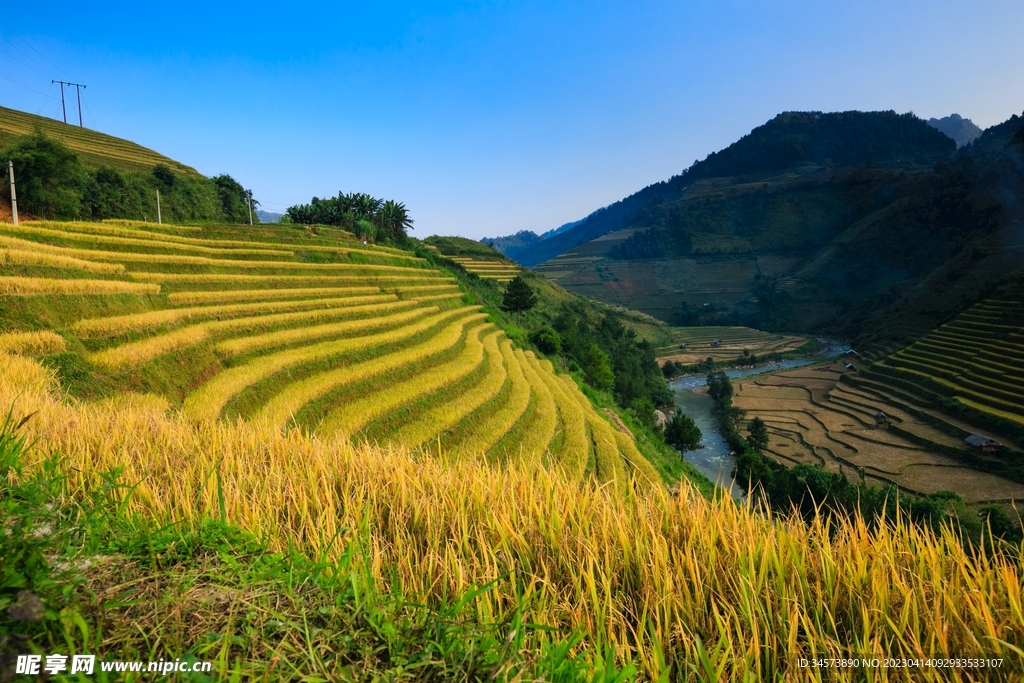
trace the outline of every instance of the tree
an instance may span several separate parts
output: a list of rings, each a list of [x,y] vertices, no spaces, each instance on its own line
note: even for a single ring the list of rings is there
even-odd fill
[[[15,145],[3,151],[2,158],[4,162],[12,160],[15,168],[19,208],[26,214],[32,214],[49,219],[72,219],[80,217],[82,200],[81,187],[86,179],[84,170],[77,155],[61,143],[38,132],[20,139]]]
[[[520,321],[520,314],[533,308],[537,302],[537,297],[530,286],[520,275],[509,282],[506,288],[502,302],[500,306],[501,310],[508,312],[515,312],[517,316],[517,325]]]
[[[760,417],[754,417],[750,422],[748,426],[748,442],[753,449],[761,454],[767,448],[769,441],[769,436],[765,422]]]
[[[691,418],[683,414],[681,410],[677,410],[667,423],[664,432],[664,439],[667,444],[683,452],[696,449],[702,437],[702,433]]]
[[[610,359],[606,353],[595,343],[591,343],[580,355],[578,359],[588,384],[597,389],[607,389],[615,383],[616,378],[612,370]]]
[[[386,200],[377,212],[377,224],[388,233],[393,241],[398,241],[407,237],[407,230],[412,229],[413,221],[409,215],[404,203]]]
[[[559,353],[562,347],[560,338],[555,330],[548,326],[544,326],[530,333],[529,340],[536,345],[539,350],[545,354],[551,356]]]
[[[730,406],[733,394],[733,388],[730,380],[724,371],[720,371],[710,373],[707,377],[708,394],[715,402],[722,406]]]

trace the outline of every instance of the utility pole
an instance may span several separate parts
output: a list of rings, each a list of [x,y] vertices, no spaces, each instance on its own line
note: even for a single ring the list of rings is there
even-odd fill
[[[61,95],[63,119],[65,124],[67,123],[64,90],[65,85],[69,87],[73,86],[76,87],[78,106],[78,110],[80,122],[80,127],[84,127],[83,123],[81,106],[80,89],[86,88],[86,85],[61,81],[51,80],[51,84],[55,83],[59,83],[61,87]]]
[[[249,216],[250,222],[250,226],[254,225],[253,224],[252,207],[252,194],[251,190],[247,192]]]
[[[156,191],[157,208],[158,220],[158,224],[162,224],[161,210],[160,203],[160,194],[158,188]]]
[[[14,174],[13,161],[9,161],[8,165],[11,190],[11,201],[13,224],[15,226],[19,225],[19,221],[17,207]]]

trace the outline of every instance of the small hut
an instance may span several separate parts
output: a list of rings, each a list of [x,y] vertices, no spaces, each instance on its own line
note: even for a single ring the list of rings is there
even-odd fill
[[[848,371],[852,371],[856,369],[854,365],[851,363],[846,363],[844,368]]]
[[[887,429],[890,423],[888,417],[882,411],[878,411],[874,416],[875,422],[875,428],[880,429]]]
[[[715,348],[720,347],[721,343],[721,339],[719,338],[715,338],[710,342],[710,346]]]
[[[999,442],[980,434],[974,433],[963,440],[967,446],[969,451],[973,454],[985,456],[992,456],[997,454],[1001,446]]]
[[[685,349],[688,347],[688,343],[684,342],[679,344],[679,349]]]

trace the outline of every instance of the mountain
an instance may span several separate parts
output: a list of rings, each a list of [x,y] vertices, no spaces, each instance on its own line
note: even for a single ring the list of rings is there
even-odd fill
[[[955,113],[941,119],[932,118],[927,121],[928,124],[944,133],[955,141],[958,147],[962,147],[972,142],[982,134],[982,130],[969,119],[963,118],[959,115]]]
[[[873,329],[872,343],[909,341],[959,312],[987,285],[1021,268],[1022,259],[1020,146],[1012,142],[1021,120],[1016,117],[990,130],[958,153],[953,140],[915,116],[883,112],[826,114],[790,112],[778,116],[728,148],[697,163],[681,175],[649,187],[593,216],[558,237],[571,248],[535,268],[572,292],[645,312],[672,323],[748,324],[765,328],[826,332],[853,338]],[[915,302],[914,312],[899,311],[903,298]],[[539,253],[521,254],[522,263]]]
[[[493,238],[483,238],[481,242],[491,246],[510,258],[515,259],[528,248],[533,246],[542,241],[571,229],[583,221],[573,221],[539,235],[531,231],[521,231],[510,236]]]
[[[261,210],[257,210],[256,213],[261,223],[279,223],[284,214],[283,213],[273,212]]]
[[[747,181],[756,181],[784,171],[817,167],[832,168],[850,167],[868,163],[882,168],[921,169],[950,156],[956,148],[950,139],[911,114],[898,115],[894,112],[866,112],[851,111],[838,113],[806,112],[784,112],[727,148],[693,164],[679,175],[649,186],[626,198],[594,212],[574,227],[521,253],[516,260],[531,267],[603,235],[627,227],[642,208],[653,202],[676,197],[699,181],[714,178],[745,176]]]

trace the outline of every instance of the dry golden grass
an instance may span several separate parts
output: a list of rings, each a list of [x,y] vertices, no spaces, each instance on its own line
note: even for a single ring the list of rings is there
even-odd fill
[[[258,414],[260,420],[278,429],[284,428],[305,405],[340,387],[410,365],[454,347],[465,334],[466,327],[486,318],[486,314],[477,313],[472,315],[466,315],[448,325],[433,336],[419,343],[379,357],[308,377],[288,384],[262,407]],[[373,347],[374,343],[358,339],[365,348]],[[399,329],[398,335],[406,333]]]
[[[186,398],[183,411],[190,417],[197,420],[211,420],[216,418],[229,400],[247,387],[278,372],[294,366],[353,351],[407,340],[455,316],[466,316],[469,312],[479,310],[474,307],[442,312],[416,323],[366,337],[328,341],[260,356],[246,363],[223,371]]]
[[[120,345],[89,355],[90,362],[113,371],[136,367],[166,354],[198,345],[219,334],[246,332],[279,325],[314,322],[319,320],[365,316],[369,317],[323,326],[303,327],[225,341],[217,345],[217,351],[226,356],[254,349],[277,345],[281,340],[300,341],[329,335],[384,327],[422,315],[424,311],[390,316],[377,316],[397,308],[407,307],[411,303],[394,301],[389,303],[335,308],[327,308],[249,317],[202,323],[185,327],[138,341]]]
[[[296,310],[373,304],[396,300],[393,294],[379,294],[368,296],[357,296],[263,302],[164,309],[140,313],[79,320],[70,327],[73,332],[81,337],[108,337],[165,326],[191,320],[257,313],[269,313]]]
[[[586,470],[590,455],[591,445],[586,426],[586,418],[583,407],[567,393],[566,388],[558,379],[548,361],[540,361],[535,366],[539,379],[545,383],[551,394],[558,411],[559,419],[563,432],[563,436],[556,453],[552,453],[552,464],[563,469],[569,478],[580,479]]]
[[[354,286],[348,287],[289,288],[283,289],[265,289],[175,292],[168,295],[168,300],[173,304],[178,305],[255,300],[263,301],[277,299],[349,296],[363,294],[371,294],[380,292],[380,288],[372,286]]]
[[[122,264],[99,263],[73,258],[16,249],[5,249],[0,251],[0,264],[39,266],[67,269],[74,269],[103,274],[118,274],[123,273],[125,269]]]
[[[464,349],[456,358],[420,373],[414,373],[404,380],[388,387],[386,391],[377,392],[340,406],[330,413],[317,428],[317,433],[322,435],[339,432],[352,436],[370,422],[387,414],[402,406],[435,392],[461,379],[475,370],[484,359],[484,345],[479,336],[489,328],[485,326],[477,326],[468,333]]]
[[[992,656],[1004,658],[1001,670],[873,670],[830,670],[827,680],[1020,680],[1024,670],[1024,569],[1018,557],[970,552],[951,531],[940,534],[902,521],[873,530],[857,519],[808,523],[738,506],[726,496],[710,503],[684,484],[674,498],[659,488],[646,494],[581,484],[537,467],[492,468],[473,458],[450,464],[397,447],[381,448],[276,431],[244,422],[191,424],[161,401],[133,396],[97,404],[63,402],[49,372],[28,358],[0,355],[0,405],[16,404],[16,415],[35,414],[25,427],[35,444],[28,466],[54,452],[74,494],[86,495],[104,485],[103,473],[118,467],[131,490],[123,509],[167,525],[221,517],[265,539],[272,549],[297,549],[313,556],[336,557],[357,541],[382,589],[395,577],[410,601],[454,600],[472,587],[495,581],[477,605],[482,619],[498,620],[525,595],[531,607],[523,619],[568,633],[579,628],[588,644],[609,643],[623,660],[632,659],[649,679],[768,680],[826,680],[798,666],[799,658]]]
[[[323,310],[321,315],[317,311],[266,317],[272,320],[266,326],[297,322],[306,322],[327,317],[361,316],[357,319],[312,326],[284,329],[257,335],[235,338],[219,342],[216,347],[217,352],[225,357],[287,345],[318,340],[325,337],[338,336],[398,325],[437,311],[437,306],[410,308],[418,304],[414,301],[395,301],[386,303]],[[240,325],[232,326],[230,322],[216,323],[215,331],[236,331],[244,328]],[[243,329],[254,329],[262,319],[252,319],[253,324]]]
[[[379,287],[390,286],[398,286],[405,283],[410,284],[443,280],[435,271],[421,270],[422,274],[402,275],[379,275],[369,266],[365,272],[336,276],[320,274],[296,275],[280,275],[207,273],[180,273],[130,272],[126,275],[133,280],[147,282],[196,285],[215,284],[228,285],[232,284],[291,285],[302,283],[318,284],[329,283],[333,286],[352,285],[374,285]]]
[[[0,295],[17,296],[50,295],[107,295],[130,294],[159,294],[160,285],[117,281],[82,279],[55,279],[9,276],[0,276]]]
[[[179,241],[169,240],[168,236],[143,234],[143,238],[119,236],[81,230],[54,229],[43,227],[39,224],[22,223],[17,226],[4,225],[2,229],[9,233],[73,241],[88,242],[99,245],[110,245],[159,249],[166,249],[216,255],[243,255],[277,257],[290,257],[294,255],[292,251],[263,248],[218,248],[189,243],[188,238],[178,238]],[[84,227],[89,226],[102,231],[103,225],[77,224]],[[63,226],[76,226],[76,224],[60,224]]]
[[[25,355],[42,355],[59,353],[65,350],[66,346],[65,338],[51,331],[33,331],[29,332],[10,332],[0,334],[0,352],[13,353]]]
[[[453,427],[499,393],[507,375],[497,341],[505,334],[498,329],[486,335],[483,344],[486,358],[485,373],[478,383],[466,392],[454,397],[442,404],[436,405],[396,432],[392,438],[411,447],[419,447],[431,441],[447,430]]]
[[[505,340],[500,346],[510,382],[510,392],[504,404],[490,417],[476,426],[459,445],[456,452],[462,457],[474,456],[483,453],[489,453],[505,434],[509,432],[527,410],[531,397],[530,387],[523,372],[522,365],[526,360],[521,350],[513,350],[511,340]]]

